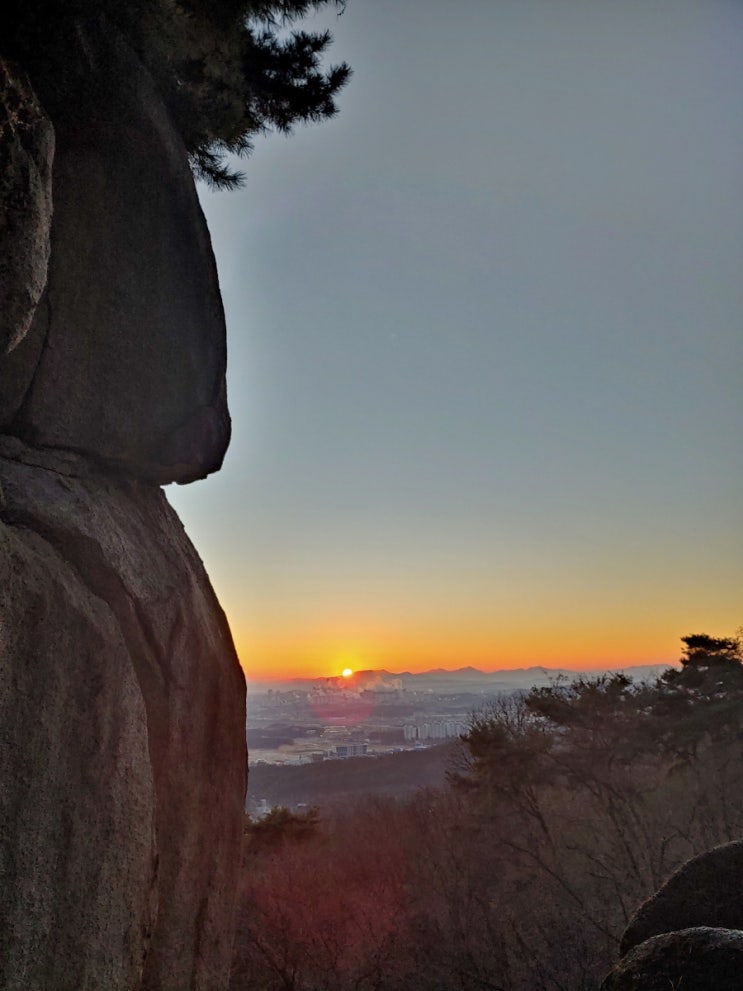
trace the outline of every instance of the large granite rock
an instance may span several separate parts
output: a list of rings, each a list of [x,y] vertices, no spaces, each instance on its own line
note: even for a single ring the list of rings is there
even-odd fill
[[[239,859],[245,779],[244,682],[226,622],[199,559],[159,488],[106,473],[79,456],[35,451],[8,437],[0,440],[0,674],[0,868],[0,986],[6,991],[135,991],[213,991],[226,986],[231,949],[236,871]]]
[[[37,310],[23,367],[5,371],[0,360],[0,387],[7,395],[0,407],[0,428],[35,446],[71,449],[132,475],[159,483],[195,480],[220,467],[231,432],[225,394],[226,345],[223,312],[211,244],[183,144],[146,70],[109,26],[76,23],[65,40],[65,69],[50,83],[40,75],[40,97],[55,126],[56,146],[53,174],[53,215],[48,283],[44,302]]]
[[[26,76],[18,67],[0,57],[0,356],[4,356],[14,349],[25,337],[46,282],[49,253],[49,234],[52,214],[51,197],[51,171],[54,149],[54,135],[51,123],[43,112]]]
[[[49,542],[29,527],[9,527],[0,522],[0,841],[0,986],[6,991],[28,991],[32,989],[133,988],[140,986],[145,955],[156,916],[157,898],[153,780],[147,745],[147,719],[142,695],[122,633],[111,610],[85,584],[72,564]]]
[[[620,948],[621,955],[628,953],[633,947],[658,934],[695,927],[719,927],[729,929],[743,929],[743,841],[736,841],[715,848],[690,860],[675,872],[659,890],[639,908],[623,935]]]
[[[225,331],[214,260],[183,145],[144,67],[108,23],[79,21],[59,4],[44,23],[24,25],[38,33],[39,44],[26,45],[28,79],[16,66],[0,61],[0,365],[0,988],[4,991],[220,991],[228,984],[246,779],[245,686],[228,627],[195,551],[157,484],[199,478],[219,467],[230,435],[225,392]]]
[[[640,944],[621,960],[603,983],[601,991],[720,991],[740,991],[743,986],[743,931],[720,928],[697,927],[655,936]]]

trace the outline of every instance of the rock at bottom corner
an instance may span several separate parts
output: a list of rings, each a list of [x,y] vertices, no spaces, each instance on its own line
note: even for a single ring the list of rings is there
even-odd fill
[[[743,991],[743,931],[708,927],[697,927],[655,936],[638,945],[618,963],[602,984],[601,991],[669,991],[674,988],[680,991]]]

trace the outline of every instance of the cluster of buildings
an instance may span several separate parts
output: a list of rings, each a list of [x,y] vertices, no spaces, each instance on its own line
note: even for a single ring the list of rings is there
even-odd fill
[[[427,720],[414,723],[406,723],[403,728],[404,740],[408,742],[453,739],[467,732],[467,725],[460,720]]]
[[[444,743],[467,733],[471,714],[483,698],[467,692],[452,693],[406,690],[402,679],[390,676],[367,678],[364,672],[352,676],[322,679],[302,690],[289,687],[251,696],[248,732],[252,764],[303,764],[357,757],[372,757]]]

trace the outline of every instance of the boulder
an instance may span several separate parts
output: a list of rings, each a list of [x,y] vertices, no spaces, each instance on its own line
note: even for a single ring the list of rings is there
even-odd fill
[[[64,44],[65,63],[52,84],[40,75],[40,96],[54,124],[56,143],[52,185],[54,209],[46,300],[37,310],[33,328],[35,374],[0,422],[0,428],[37,447],[62,448],[78,452],[125,473],[158,483],[191,481],[219,469],[230,437],[225,384],[226,350],[223,311],[210,239],[193,181],[185,147],[146,69],[109,24],[75,24]]]
[[[736,841],[715,848],[690,860],[675,872],[663,886],[637,910],[622,938],[620,952],[622,957],[635,946],[657,934],[700,926],[733,929],[743,928],[743,841]]]
[[[668,991],[673,988],[682,991],[740,991],[743,986],[743,931],[720,928],[698,927],[657,935],[641,943],[619,962],[602,984],[601,991]]]
[[[0,358],[15,349],[25,337],[46,282],[52,209],[51,200],[51,177],[54,148],[54,131],[25,74],[16,66],[0,57]],[[23,366],[26,387],[36,362],[32,359]],[[4,401],[0,394],[0,416]]]
[[[0,554],[0,773],[2,893],[0,897],[0,987],[7,990],[214,991],[227,983],[246,778],[244,680],[225,620],[200,561],[161,489],[105,471],[79,454],[31,450],[15,438],[0,439]]]

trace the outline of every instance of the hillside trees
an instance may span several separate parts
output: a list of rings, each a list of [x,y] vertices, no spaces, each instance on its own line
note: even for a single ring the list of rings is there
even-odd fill
[[[235,991],[259,988],[269,991],[327,991],[391,991],[409,986],[399,947],[405,947],[409,917],[405,848],[410,837],[405,829],[395,829],[395,808],[369,803],[352,815],[340,815],[323,822],[315,814],[293,815],[284,810],[271,817],[267,830],[257,821],[246,828],[246,855],[237,925],[235,961],[230,988]]]
[[[734,668],[740,666],[743,661],[743,648],[740,637],[730,637],[716,638],[706,634],[693,634],[681,638],[685,646],[681,660],[683,668],[719,667]]]
[[[726,640],[700,641],[701,634],[683,641],[698,670],[693,686],[686,682],[687,664],[650,683],[637,683],[622,675],[588,677],[502,698],[474,717],[444,791],[423,790],[413,801],[364,803],[311,821],[278,811],[263,832],[284,836],[282,843],[254,841],[261,831],[250,828],[232,991],[256,987],[310,991],[403,991],[596,991],[616,956],[622,933],[637,907],[688,857],[743,834],[743,745],[734,721],[719,720],[727,702],[741,707],[737,648]],[[720,684],[719,671],[729,674],[729,689]]]
[[[695,756],[700,747],[705,747],[714,741],[721,743],[738,739],[743,731],[743,647],[739,637],[714,638],[706,634],[695,634],[682,638],[684,645],[680,669],[670,669],[655,682],[656,697],[653,703],[653,713],[658,723],[662,724],[666,748],[682,760]]]
[[[328,32],[308,32],[292,27],[312,10],[332,5],[342,11],[344,0],[122,0],[7,0],[0,17],[0,53],[20,62],[29,72],[34,85],[53,120],[74,117],[85,55],[84,27],[92,25],[121,37],[138,55],[151,74],[181,134],[196,175],[219,187],[229,187],[241,183],[241,173],[231,170],[225,159],[230,154],[245,155],[251,150],[255,136],[273,128],[286,133],[299,123],[321,121],[337,113],[336,96],[349,78],[351,69],[344,63],[323,68],[323,57],[332,39]]]
[[[676,863],[672,843],[655,843],[654,835],[672,836],[673,822],[658,789],[665,769],[633,739],[632,729],[640,729],[626,710],[632,686],[627,678],[584,679],[500,701],[477,718],[465,740],[465,762],[452,777],[453,786],[463,794],[469,818],[478,830],[481,868],[487,874],[496,925],[506,950],[510,989],[592,988],[615,952],[619,936],[634,907]]]
[[[499,701],[473,719],[460,765],[450,776],[467,807],[466,820],[480,827],[478,862],[497,896],[499,929],[504,939],[509,988],[595,987],[597,960],[609,961],[618,938],[631,913],[685,858],[740,834],[743,824],[741,728],[743,673],[738,640],[700,634],[685,638],[683,666],[645,685],[619,674],[564,682]],[[488,854],[489,844],[502,855]]]

